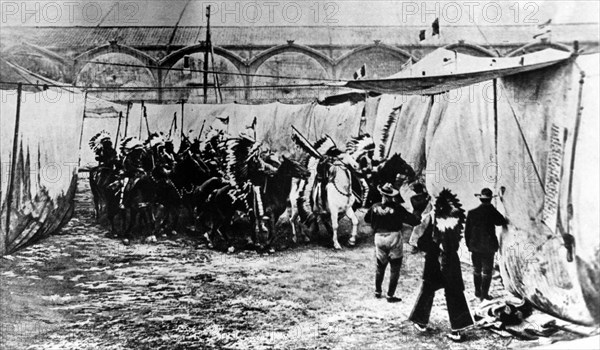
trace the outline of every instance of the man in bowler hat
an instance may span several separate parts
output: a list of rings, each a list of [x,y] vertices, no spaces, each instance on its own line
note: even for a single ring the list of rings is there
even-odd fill
[[[387,295],[387,302],[398,302],[402,299],[394,296],[399,278],[403,257],[403,237],[402,228],[404,223],[413,226],[420,224],[420,220],[405,209],[401,204],[401,198],[398,190],[393,187],[389,182],[377,188],[382,196],[382,202],[374,204],[368,211],[365,216],[365,222],[371,225],[375,233],[375,253],[376,261],[375,298],[381,298],[382,294],[382,284],[388,263],[390,264],[390,277]]]
[[[507,220],[491,203],[492,198],[495,197],[489,188],[483,188],[479,194],[474,194],[480,199],[481,203],[478,207],[469,211],[467,216],[465,228],[465,238],[466,244],[471,254],[473,266],[473,276],[475,291],[475,296],[482,301],[492,299],[488,293],[492,278],[492,274],[494,263],[494,256],[499,247],[498,241],[495,231],[495,226],[503,226],[507,225]]]

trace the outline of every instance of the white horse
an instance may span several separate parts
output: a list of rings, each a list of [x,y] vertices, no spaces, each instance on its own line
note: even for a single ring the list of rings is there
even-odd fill
[[[334,248],[339,251],[342,248],[338,241],[338,231],[340,214],[344,214],[351,220],[352,226],[351,236],[349,240],[349,245],[354,246],[356,241],[358,226],[358,219],[352,207],[356,199],[352,191],[352,184],[350,167],[358,171],[359,165],[349,154],[344,153],[329,166],[326,188],[327,194],[327,207],[331,220],[332,237]]]
[[[351,169],[358,172],[359,166],[357,160],[375,146],[371,136],[366,135],[350,140],[347,145],[345,153],[335,152],[335,157],[329,157],[327,163],[322,163],[327,167],[323,181],[324,186],[317,182],[317,168],[325,159],[314,156],[309,157],[307,165],[310,175],[306,180],[293,180],[289,198],[291,205],[290,221],[293,235],[292,240],[297,243],[297,227],[302,227],[296,224],[299,217],[305,220],[311,217],[319,219],[323,214],[329,214],[331,221],[331,227],[327,221],[323,223],[331,229],[333,236],[332,240],[335,249],[341,249],[337,236],[338,222],[341,214],[348,216],[352,223],[352,231],[349,244],[354,245],[356,241],[358,220],[352,208],[356,198],[352,189],[352,180]],[[327,136],[314,143],[314,148],[318,153],[327,155],[330,151],[338,149],[332,139]],[[322,203],[322,194],[323,186],[326,193],[327,203]],[[318,223],[313,221],[314,227],[318,229]],[[305,241],[309,241],[307,237],[303,234]]]

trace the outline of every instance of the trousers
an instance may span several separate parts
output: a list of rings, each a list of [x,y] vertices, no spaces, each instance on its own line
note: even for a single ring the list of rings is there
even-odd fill
[[[448,286],[444,286],[445,297],[452,331],[458,331],[466,328],[474,324],[472,317],[470,313],[466,299],[462,290]],[[441,284],[437,284],[427,281],[423,281],[417,301],[409,317],[409,320],[422,326],[426,326],[429,322],[431,311],[436,290],[441,288]]]
[[[381,233],[375,233],[375,249],[376,265],[375,288],[376,293],[382,293],[382,284],[388,263],[390,266],[390,279],[387,293],[388,297],[393,297],[396,291],[403,259],[403,235],[401,230],[397,232]]]

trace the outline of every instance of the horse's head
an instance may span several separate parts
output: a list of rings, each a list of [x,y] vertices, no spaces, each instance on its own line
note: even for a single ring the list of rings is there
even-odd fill
[[[346,153],[342,153],[337,157],[343,164],[352,169],[355,171],[359,171],[360,167],[360,166],[356,160],[350,154]]]
[[[278,169],[277,173],[282,175],[296,178],[305,179],[309,177],[310,173],[308,169],[301,163],[283,156],[283,161]]]
[[[379,167],[378,174],[381,183],[388,182],[392,183],[397,182],[411,182],[415,179],[416,175],[412,167],[403,159],[399,153],[396,153],[386,161]]]

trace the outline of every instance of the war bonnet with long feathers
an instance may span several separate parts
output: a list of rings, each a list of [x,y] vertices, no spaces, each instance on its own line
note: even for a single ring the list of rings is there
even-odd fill
[[[102,131],[93,136],[90,140],[89,143],[90,148],[95,152],[97,152],[101,147],[102,149],[102,143],[106,140],[110,141],[111,134],[104,130],[102,130]]]
[[[369,134],[365,134],[358,137],[353,138],[347,142],[346,147],[346,152],[352,156],[355,160],[362,155],[371,150],[375,149],[375,144],[373,138]]]
[[[439,242],[450,242],[455,245],[454,249],[458,249],[458,243],[461,238],[461,233],[466,220],[465,211],[456,195],[449,190],[444,188],[440,193],[436,199],[434,208],[435,212],[435,220],[434,241]]]
[[[242,186],[248,176],[248,167],[247,162],[248,158],[252,152],[253,147],[255,143],[246,138],[238,138],[236,139],[232,139],[227,142],[226,157],[226,173],[230,180],[234,182],[236,186]]]
[[[398,121],[402,107],[402,104],[392,110],[382,130],[381,140],[379,144],[378,151],[375,155],[375,160],[383,160],[388,156],[388,151],[391,146],[392,137],[395,132]]]

